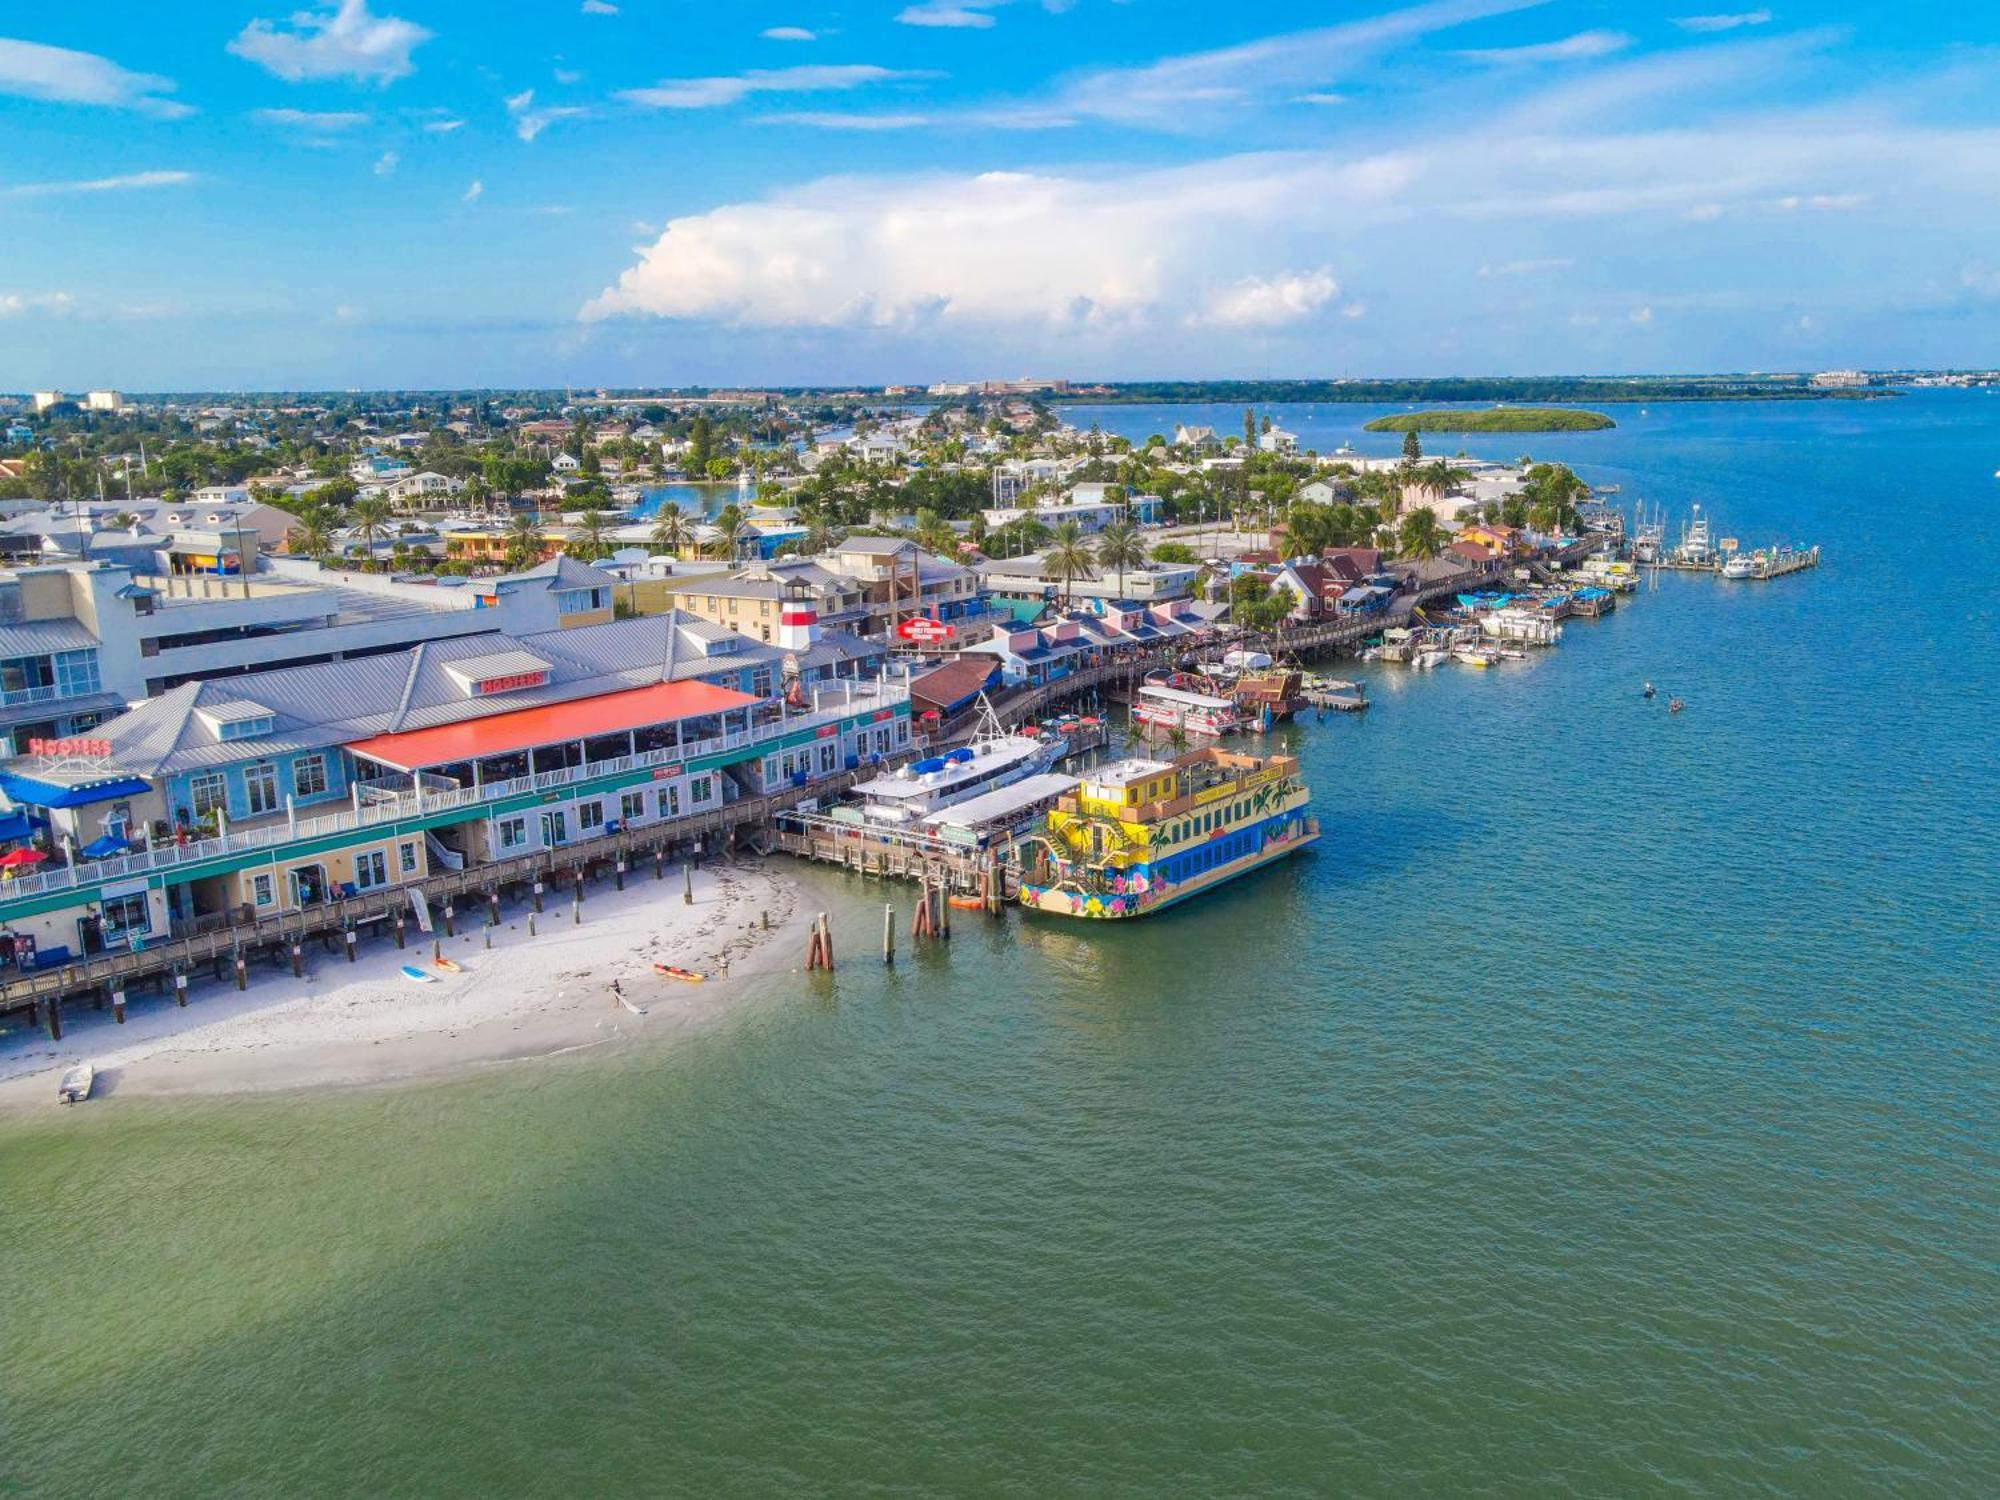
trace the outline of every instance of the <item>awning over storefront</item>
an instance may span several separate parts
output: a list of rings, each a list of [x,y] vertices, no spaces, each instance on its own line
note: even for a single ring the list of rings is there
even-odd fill
[[[753,696],[697,680],[653,685],[570,702],[498,714],[442,726],[374,737],[348,745],[350,753],[406,772],[471,761],[564,742],[585,739],[749,707],[761,701]]]
[[[19,774],[0,772],[0,787],[14,803],[53,809],[67,809],[142,795],[151,790],[146,780],[130,777],[111,777],[97,782],[66,785],[41,781]]]

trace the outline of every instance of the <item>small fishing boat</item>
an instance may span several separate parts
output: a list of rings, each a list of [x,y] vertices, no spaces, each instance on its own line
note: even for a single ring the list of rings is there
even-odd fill
[[[1488,668],[1494,665],[1498,658],[1491,648],[1477,646],[1455,647],[1451,653],[1452,659],[1464,665],[1480,669]]]
[[[655,962],[652,966],[656,973],[662,976],[690,983],[700,983],[705,981],[706,976],[694,971],[679,967]]]
[[[410,982],[426,984],[436,982],[436,976],[415,965],[405,965],[401,967],[401,975]]]
[[[1756,576],[1756,560],[1749,554],[1738,553],[1728,558],[1721,567],[1721,576],[1726,579],[1739,580],[1750,579]]]
[[[463,966],[455,960],[449,958],[439,957],[432,962],[435,968],[448,973],[460,973],[464,972]]]
[[[94,1066],[85,1061],[70,1068],[63,1073],[58,1086],[58,1098],[61,1103],[71,1104],[85,1100],[90,1096],[94,1082]]]

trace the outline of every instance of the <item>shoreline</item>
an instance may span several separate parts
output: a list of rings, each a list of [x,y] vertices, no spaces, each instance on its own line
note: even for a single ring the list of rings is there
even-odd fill
[[[587,893],[579,925],[565,903],[551,903],[529,938],[527,904],[505,911],[488,950],[483,925],[437,941],[465,970],[418,984],[401,975],[404,963],[429,969],[427,939],[401,951],[385,938],[368,943],[351,965],[342,954],[311,947],[303,979],[283,968],[254,971],[247,991],[208,976],[191,986],[185,1009],[167,995],[134,996],[121,1027],[108,1010],[69,1009],[61,1043],[24,1023],[0,1033],[0,1114],[50,1107],[61,1070],[86,1059],[98,1069],[92,1099],[272,1094],[442,1079],[495,1066],[629,1045],[711,1021],[737,1004],[742,981],[797,967],[780,960],[787,937],[803,932],[799,884],[761,862],[715,864],[694,875],[694,904],[684,905],[679,882],[633,881],[623,893],[606,886]],[[708,973],[703,984],[680,983],[651,972],[656,960]]]

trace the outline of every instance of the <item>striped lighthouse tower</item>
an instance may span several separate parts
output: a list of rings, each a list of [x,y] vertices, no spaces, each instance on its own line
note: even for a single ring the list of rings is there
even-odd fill
[[[793,584],[788,586],[780,603],[780,614],[776,644],[786,651],[797,652],[809,649],[818,639],[819,629],[815,603],[809,588],[803,585]]]

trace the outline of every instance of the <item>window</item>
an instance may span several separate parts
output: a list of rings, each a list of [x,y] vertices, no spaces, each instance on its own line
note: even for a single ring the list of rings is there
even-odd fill
[[[357,856],[355,862],[354,884],[358,890],[369,890],[386,886],[388,882],[386,858],[381,850],[371,850]]]
[[[273,878],[269,873],[253,876],[253,898],[255,905],[260,907],[269,906],[274,901],[274,885]]]
[[[773,686],[771,669],[766,666],[755,669],[751,676],[749,691],[755,695],[766,698],[772,694]],[[768,630],[763,637],[769,639]]]
[[[645,799],[643,793],[635,791],[623,794],[621,798],[621,822],[629,824],[645,817]]]
[[[577,804],[577,819],[579,831],[586,833],[601,829],[604,822],[602,802],[590,801]]]
[[[104,898],[101,907],[100,932],[107,944],[125,940],[135,935],[143,936],[151,931],[149,899],[142,893],[124,897]]]
[[[322,754],[299,757],[293,764],[293,776],[295,795],[301,799],[324,794],[328,789],[325,758]]]
[[[415,841],[405,841],[398,844],[398,861],[399,873],[406,875],[414,873],[418,866]]]
[[[710,801],[713,794],[713,776],[704,775],[693,778],[688,786],[691,804],[698,805]]]
[[[527,843],[526,820],[523,816],[500,821],[498,825],[499,846],[503,849],[519,848]]]
[[[681,804],[680,788],[676,785],[671,785],[661,789],[658,794],[658,803],[660,816],[668,818],[680,816]]]
[[[822,774],[831,774],[838,766],[838,745],[830,741],[819,745],[819,769]]]
[[[244,778],[249,815],[254,817],[275,811],[279,805],[275,765],[267,762],[246,767]]]
[[[193,777],[190,782],[190,799],[192,812],[198,819],[227,808],[227,786],[225,777],[219,772],[207,772]]]

